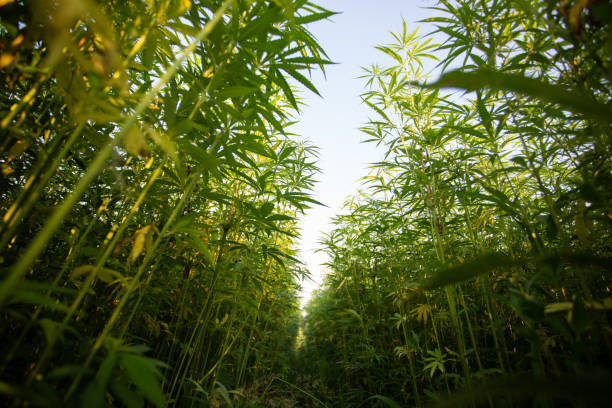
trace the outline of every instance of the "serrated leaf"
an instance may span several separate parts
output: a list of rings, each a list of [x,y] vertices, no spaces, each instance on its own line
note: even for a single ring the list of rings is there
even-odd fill
[[[297,81],[316,94],[320,96],[320,94],[312,82],[302,74],[296,70],[288,66],[282,65],[278,67],[289,73],[288,74],[292,77]]]

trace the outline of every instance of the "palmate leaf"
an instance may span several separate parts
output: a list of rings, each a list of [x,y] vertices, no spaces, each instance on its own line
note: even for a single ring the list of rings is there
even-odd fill
[[[284,94],[293,108],[297,111],[299,111],[298,103],[291,87],[286,80],[280,71],[275,70],[272,72],[276,73],[272,76],[273,81],[281,88]]]
[[[257,154],[261,156],[269,158],[273,158],[273,152],[271,152],[267,146],[261,143],[254,138],[245,137],[240,139],[240,143],[239,147],[244,150],[246,150]]]
[[[567,110],[607,123],[612,122],[612,106],[598,102],[574,90],[566,90],[567,86],[554,84],[516,74],[503,73],[486,69],[479,69],[468,72],[458,70],[445,73],[435,82],[431,84],[417,84],[427,88],[457,88],[469,91],[485,88],[496,90],[509,91],[529,96],[560,105]]]
[[[290,65],[286,64],[280,64],[278,67],[286,72],[297,81],[316,94],[320,97],[320,94],[312,82],[302,74]]]
[[[294,206],[300,209],[304,209],[309,208],[308,206],[303,203],[310,203],[321,206],[328,207],[326,205],[312,198],[308,194],[301,192],[287,192],[282,197],[291,202]]]

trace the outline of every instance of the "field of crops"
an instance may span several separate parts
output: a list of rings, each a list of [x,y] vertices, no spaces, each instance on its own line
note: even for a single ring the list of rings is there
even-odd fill
[[[363,119],[362,138],[384,152],[384,159],[374,162],[360,192],[351,197],[320,244],[329,256],[329,273],[302,315],[299,306],[300,283],[308,273],[297,251],[300,217],[318,202],[312,193],[318,176],[317,147],[291,135],[290,125],[299,118],[298,88],[317,93],[309,75],[334,61],[308,29],[308,24],[333,17],[334,13],[307,0],[0,0],[0,406],[31,407],[493,407],[602,407],[611,404],[612,361],[612,0],[442,0],[429,2],[436,16],[420,23],[422,36],[404,26],[381,51],[392,64],[367,68],[362,99],[372,113]],[[434,62],[437,74],[428,76],[423,65]]]

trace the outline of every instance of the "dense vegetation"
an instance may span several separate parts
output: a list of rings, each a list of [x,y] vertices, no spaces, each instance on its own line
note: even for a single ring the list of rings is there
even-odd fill
[[[538,7],[523,1],[440,1],[437,8],[438,17],[430,19],[447,40],[439,47],[405,30],[395,36],[396,43],[378,48],[396,61],[394,67],[372,67],[367,73],[368,88],[363,100],[373,109],[373,118],[363,129],[368,142],[381,146],[386,153],[365,181],[365,192],[349,201],[323,245],[331,257],[326,285],[309,305],[304,353],[317,363],[316,375],[331,389],[340,406],[352,406],[374,395],[390,397],[400,405],[418,406],[447,393],[456,393],[447,406],[553,406],[607,406],[612,362],[610,247],[612,221],[611,92],[612,69],[611,4],[607,2],[539,2]],[[424,87],[423,60],[439,56],[442,78]],[[469,92],[442,93],[445,87],[459,88]],[[460,72],[447,68],[460,65]]]
[[[292,138],[290,127],[299,103],[292,88],[299,84],[316,92],[307,75],[311,69],[323,69],[329,58],[305,26],[334,14],[306,0],[226,0],[46,1],[0,1],[0,119],[1,139],[0,306],[0,404],[12,406],[426,406],[602,406],[607,404],[612,362],[611,295],[612,170],[611,1],[440,0],[429,25],[446,41],[437,45],[404,27],[394,44],[379,47],[395,64],[367,69],[364,99],[374,117],[362,129],[367,140],[385,150],[384,160],[374,164],[361,193],[350,200],[322,245],[329,255],[331,272],[301,321],[298,306],[299,278],[308,274],[296,257],[297,219],[309,206],[319,204],[311,197],[316,168],[316,148]],[[424,73],[424,61],[438,59],[439,80]]]
[[[272,372],[281,374],[287,363],[275,350],[291,349],[298,323],[298,287],[296,279],[305,273],[295,258],[296,216],[314,201],[308,196],[316,169],[314,147],[294,142],[285,135],[297,102],[287,82],[289,77],[314,89],[303,73],[311,67],[326,64],[325,54],[303,25],[332,14],[306,1],[140,1],[26,1],[2,2],[2,170],[1,207],[2,284],[0,288],[3,401],[17,400],[27,404],[100,406],[106,404],[137,406],[146,401],[151,405],[219,403],[233,389]]]

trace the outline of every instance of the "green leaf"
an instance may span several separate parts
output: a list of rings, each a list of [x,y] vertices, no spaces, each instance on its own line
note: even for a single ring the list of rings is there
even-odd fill
[[[60,327],[60,323],[46,318],[42,318],[38,323],[43,329],[46,341],[50,344],[54,344],[57,339],[57,337],[61,335],[61,331],[57,329]]]
[[[112,372],[115,367],[117,360],[117,352],[111,351],[103,361],[98,371],[96,379],[99,380],[103,388],[105,388],[111,376]]]
[[[294,22],[301,25],[317,21],[328,18],[339,13],[330,11],[324,11],[326,12],[314,13],[309,15],[303,16],[299,16],[294,19]]]
[[[182,23],[178,20],[173,22],[173,23],[169,25],[172,29],[184,35],[194,37],[198,34],[199,30],[196,27]]]
[[[218,168],[220,164],[219,160],[216,156],[209,153],[204,149],[197,147],[190,143],[186,143],[182,145],[181,144],[181,148],[189,153],[194,160],[204,168],[208,170],[215,175],[219,174]]]
[[[284,94],[287,98],[289,102],[295,110],[299,111],[298,104],[292,89],[282,74],[277,70],[275,70],[275,75],[272,76],[273,81],[281,88]]]
[[[52,370],[47,374],[47,378],[52,379],[58,379],[66,377],[73,377],[79,375],[84,375],[89,374],[91,370],[82,366],[78,365],[63,365]]]
[[[326,59],[319,58],[319,57],[304,56],[302,57],[296,57],[283,59],[284,64],[290,63],[297,64],[308,64],[325,65],[334,64],[334,62]]]
[[[129,353],[120,353],[119,361],[129,379],[146,398],[157,407],[161,408],[166,406],[166,401],[158,380],[159,373],[152,359],[147,358],[142,356]]]
[[[267,158],[273,158],[273,156],[265,145],[262,144],[253,138],[242,138],[240,145],[240,148],[250,151]]]
[[[274,203],[270,202],[264,202],[259,209],[259,215],[263,218],[267,217],[273,210],[274,208]]]
[[[152,67],[157,49],[158,34],[156,30],[152,30],[147,39],[145,47],[143,51],[143,55],[142,62],[145,67]]]
[[[26,303],[34,305],[46,307],[50,309],[64,312],[68,312],[69,307],[63,303],[59,300],[33,290],[28,290],[28,288],[22,286],[24,285],[19,285],[14,292],[12,296],[12,301],[17,302]]]
[[[111,392],[128,408],[139,408],[144,407],[145,402],[143,397],[129,388],[124,376],[121,376],[115,380],[111,382],[110,387]]]
[[[308,78],[307,78],[296,70],[286,65],[281,65],[278,67],[282,69],[285,71],[292,77],[299,82],[316,94],[320,96],[320,94],[316,88]]]
[[[194,230],[188,232],[187,240],[197,251],[203,255],[209,264],[209,265],[214,266],[215,263],[214,258],[207,246],[204,243],[200,237],[199,231]]]
[[[218,96],[222,99],[237,97],[241,97],[245,96],[250,95],[258,91],[259,89],[255,87],[241,86],[229,86],[231,87],[224,88],[218,92]]]
[[[231,400],[227,389],[221,382],[217,381],[216,384],[217,384],[216,393],[220,395],[225,402],[229,407],[233,407],[232,401]]]
[[[384,46],[377,46],[375,48],[383,52],[390,57],[396,61],[400,66],[403,65],[403,61],[400,55],[392,49],[390,47]]]
[[[428,290],[442,287],[461,282],[492,271],[498,268],[505,268],[522,264],[525,260],[516,260],[509,256],[498,253],[489,253],[467,262],[462,263],[462,264],[437,271],[432,277],[424,281],[420,288]]]
[[[360,314],[359,313],[352,309],[346,309],[346,312],[353,316],[361,323],[363,323],[363,320]]]
[[[574,90],[567,90],[567,85],[559,85],[550,83],[516,74],[503,73],[486,69],[481,69],[468,72],[458,71],[452,71],[442,75],[435,83],[420,86],[431,88],[457,88],[469,91],[486,88],[497,90],[510,91],[558,104],[569,110],[606,123],[612,122],[612,106],[598,102]]]
[[[282,214],[275,214],[266,218],[266,221],[290,221],[295,220],[295,218],[288,215]]]

